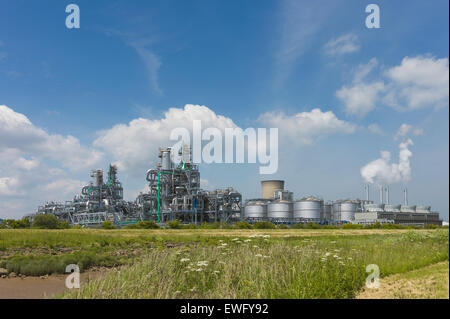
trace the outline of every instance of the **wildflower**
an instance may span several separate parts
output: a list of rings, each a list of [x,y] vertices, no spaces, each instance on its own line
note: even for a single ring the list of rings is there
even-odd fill
[[[195,271],[199,272],[203,270],[202,268],[199,268],[195,270]]]
[[[262,237],[267,238],[271,237],[269,236],[271,235],[265,235]]]
[[[253,245],[253,248],[258,248],[258,246],[257,245]]]
[[[262,254],[256,254],[255,257],[262,257]]]
[[[199,261],[198,263],[197,261],[197,266],[206,266],[204,267],[208,266],[208,261]]]
[[[175,294],[177,294],[181,293],[181,291],[176,291]]]
[[[335,254],[335,255],[332,256],[335,258],[339,258],[339,256]]]
[[[220,245],[224,246],[227,246],[227,243],[223,243]]]
[[[251,240],[252,239],[248,239],[244,240],[244,242],[250,242]]]
[[[221,264],[227,264],[225,262],[221,261],[218,262]]]
[[[262,256],[265,258],[269,258],[269,256]]]
[[[219,274],[221,272],[217,270],[216,270],[212,272],[215,274]]]
[[[329,243],[335,244],[336,242],[337,241],[332,241]]]
[[[232,239],[232,241],[236,241],[240,239],[239,238],[236,238]]]
[[[286,237],[286,238],[291,236],[289,235],[285,235],[282,237]]]
[[[192,287],[194,288],[190,289],[191,292],[195,291],[197,288],[196,287]]]
[[[188,258],[183,258],[179,261],[184,262],[190,261],[190,259]]]
[[[325,257],[327,257],[331,254],[328,252],[326,254],[325,252]]]

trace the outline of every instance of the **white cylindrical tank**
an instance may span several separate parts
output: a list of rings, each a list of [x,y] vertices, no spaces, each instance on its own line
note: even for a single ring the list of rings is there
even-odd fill
[[[293,206],[292,202],[282,201],[276,201],[278,202],[273,202],[267,205],[267,214],[268,218],[277,219],[292,219],[293,213]]]
[[[255,218],[262,219],[267,217],[267,204],[263,203],[250,203],[245,206],[244,210],[244,214],[245,218]]]
[[[323,220],[323,200],[312,197],[306,197],[301,199],[294,202],[293,209],[293,218],[300,218],[318,220]]]

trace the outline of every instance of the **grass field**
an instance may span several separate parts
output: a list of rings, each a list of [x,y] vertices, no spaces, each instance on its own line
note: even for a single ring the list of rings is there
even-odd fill
[[[273,230],[240,230],[230,229],[204,230],[200,229],[188,230],[34,230],[0,230],[0,267],[23,274],[36,275],[51,273],[63,273],[67,263],[78,263],[82,271],[98,265],[112,267],[105,275],[61,296],[65,298],[353,298],[359,295],[368,275],[365,271],[366,265],[375,264],[379,266],[382,278],[390,278],[394,275],[405,274],[449,259],[449,229],[431,230],[342,230],[313,230],[279,229]],[[430,289],[439,285],[429,280]]]

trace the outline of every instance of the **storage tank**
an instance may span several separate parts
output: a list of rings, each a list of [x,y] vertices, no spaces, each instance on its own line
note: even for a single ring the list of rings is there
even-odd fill
[[[161,152],[160,157],[161,155],[161,168],[164,170],[170,170],[172,167],[171,156],[171,152],[170,148],[166,149],[162,149]]]
[[[274,194],[276,190],[284,190],[284,181],[282,180],[268,180],[264,181],[261,181],[262,193],[262,198],[265,199],[272,199],[274,198]]]
[[[299,218],[319,220],[323,220],[323,200],[313,197],[306,197],[301,199],[294,202],[293,207],[293,218]]]
[[[268,218],[277,219],[292,219],[293,215],[293,206],[292,202],[284,201],[277,201],[271,203],[267,205],[267,216]]]
[[[353,221],[355,218],[355,214],[357,210],[358,204],[357,202],[353,201],[339,201],[333,203],[333,219],[337,221]]]
[[[332,220],[332,204],[328,203],[324,203],[323,210],[323,219],[326,220]]]
[[[250,201],[245,205],[244,212],[244,217],[247,218],[254,218],[263,219],[267,217],[267,203],[260,201]]]

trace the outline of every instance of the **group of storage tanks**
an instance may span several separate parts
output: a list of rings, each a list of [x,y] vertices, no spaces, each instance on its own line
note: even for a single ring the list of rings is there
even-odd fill
[[[248,200],[245,205],[243,212],[243,219],[250,222],[263,221],[269,221],[277,223],[294,223],[305,222],[324,223],[349,222],[355,219],[355,213],[361,209],[362,202],[357,200],[339,200],[332,203],[326,202],[322,199],[312,196],[306,197],[293,201],[292,192],[284,191],[284,181],[280,180],[261,181],[262,191],[262,198]]]

